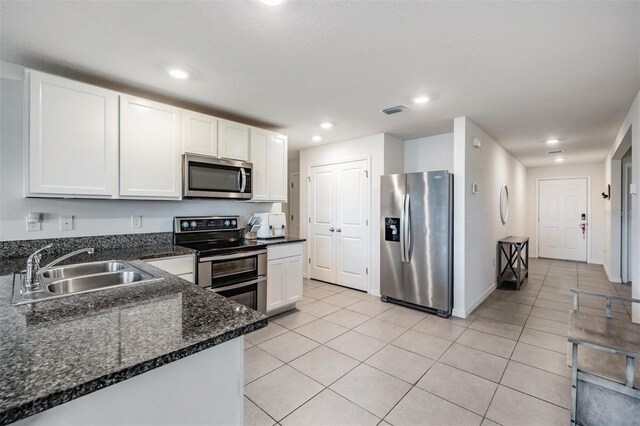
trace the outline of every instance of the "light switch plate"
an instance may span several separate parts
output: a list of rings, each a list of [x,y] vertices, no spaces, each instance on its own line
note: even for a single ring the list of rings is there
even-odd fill
[[[141,228],[142,226],[142,216],[131,216],[131,228]]]
[[[69,231],[73,230],[73,216],[71,215],[61,215],[60,218],[60,230],[63,231]]]

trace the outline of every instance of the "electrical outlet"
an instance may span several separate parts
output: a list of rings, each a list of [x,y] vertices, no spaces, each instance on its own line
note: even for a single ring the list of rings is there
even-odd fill
[[[27,218],[26,224],[26,228],[28,232],[35,232],[40,231],[42,230],[41,223],[42,222],[29,221]]]
[[[64,215],[60,216],[60,230],[63,231],[69,231],[73,230],[73,216],[71,215]]]
[[[131,216],[131,228],[141,228],[142,226],[142,216]]]

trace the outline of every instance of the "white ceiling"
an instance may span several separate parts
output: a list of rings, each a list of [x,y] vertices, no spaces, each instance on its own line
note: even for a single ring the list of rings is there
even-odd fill
[[[322,144],[383,132],[407,139],[452,131],[452,118],[465,114],[529,166],[552,164],[543,140],[552,135],[561,138],[566,162],[603,161],[627,110],[640,87],[640,27],[639,4],[635,2],[511,2],[446,2],[287,1],[280,7],[269,7],[257,1],[198,2],[14,2],[0,1],[0,57],[5,61],[45,70],[74,70],[124,84],[133,85],[264,122],[290,135],[291,151],[314,145],[311,135],[322,135]],[[189,68],[194,77],[186,81],[173,80],[164,69],[174,63]],[[409,104],[411,111],[387,117],[378,110],[401,103]],[[421,106],[410,104],[416,94],[429,94],[434,101]],[[332,130],[321,130],[318,125],[326,119],[336,124]]]

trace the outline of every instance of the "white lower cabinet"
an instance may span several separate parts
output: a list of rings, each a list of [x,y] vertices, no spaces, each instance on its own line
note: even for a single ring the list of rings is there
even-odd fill
[[[194,255],[189,255],[185,256],[178,256],[147,261],[147,263],[158,268],[177,276],[190,282],[194,283],[195,259]]]
[[[267,288],[267,312],[273,311],[292,304],[302,299],[303,280],[302,275],[302,264],[303,260],[301,243],[291,243],[293,244],[278,245],[268,247]]]

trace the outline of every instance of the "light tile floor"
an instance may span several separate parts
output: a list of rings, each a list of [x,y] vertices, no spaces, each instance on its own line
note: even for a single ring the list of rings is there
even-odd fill
[[[267,327],[245,336],[245,425],[385,425],[467,425],[541,425],[570,424],[570,371],[567,365],[567,323],[572,301],[569,290],[576,287],[603,293],[630,296],[630,286],[609,284],[601,266],[572,262],[531,259],[529,279],[520,291],[497,290],[467,319],[454,318],[444,319],[381,301],[364,293],[316,281],[304,280],[304,303],[297,304],[300,309],[272,318]],[[580,310],[604,316],[604,302],[582,297]],[[614,307],[616,318],[630,320],[630,307],[618,302]],[[613,359],[603,367],[613,376],[624,375]],[[595,362],[586,352],[581,362]]]

